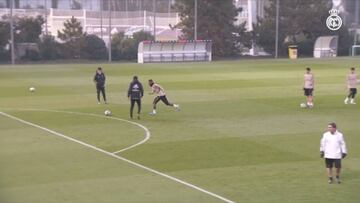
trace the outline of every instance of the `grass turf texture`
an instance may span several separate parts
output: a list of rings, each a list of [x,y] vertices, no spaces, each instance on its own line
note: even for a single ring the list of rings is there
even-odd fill
[[[110,105],[97,105],[92,77],[97,66],[90,64],[0,66],[0,110],[25,120],[64,134],[111,152],[127,147],[143,139],[145,133],[142,129],[124,122],[96,117],[48,112],[19,110],[25,108],[49,109],[99,114],[110,108],[114,116],[129,119],[129,102],[126,97],[126,90],[133,75],[138,75],[147,91],[147,79],[152,78],[164,87],[170,101],[180,103],[182,109],[179,113],[159,102],[158,113],[154,118],[146,114],[151,111],[152,96],[145,94],[143,101],[143,113],[140,123],[148,127],[152,136],[147,143],[119,154],[124,157],[193,184],[237,202],[265,203],[272,202],[342,202],[346,203],[359,202],[360,196],[360,127],[359,123],[360,103],[356,105],[344,105],[343,101],[347,93],[344,80],[349,68],[360,64],[360,60],[353,57],[321,60],[306,59],[298,60],[264,60],[222,61],[210,63],[146,64],[103,64],[107,80],[106,89]],[[84,203],[99,202],[223,202],[218,199],[98,152],[0,115],[0,203],[41,203],[64,202]],[[323,160],[319,158],[319,140],[328,123],[335,120],[345,137],[350,154],[343,162],[342,185],[328,185]],[[312,67],[316,82],[315,95],[315,109],[300,109],[299,104],[304,101],[302,89],[302,77],[306,66]],[[31,85],[37,88],[35,93],[28,92]]]

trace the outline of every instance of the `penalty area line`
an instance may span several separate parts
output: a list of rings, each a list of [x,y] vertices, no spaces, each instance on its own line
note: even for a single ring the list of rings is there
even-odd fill
[[[123,161],[148,171],[169,179],[189,187],[202,192],[228,203],[234,203],[234,201],[233,201],[221,196],[204,189],[184,181],[174,177],[145,166],[130,160],[123,157],[99,148],[84,142],[65,135],[49,129],[33,123],[24,120],[3,112],[0,112],[0,115],[2,115],[9,118],[17,121],[24,124],[40,129],[54,135],[61,137],[65,139],[79,144],[105,154],[112,157]]]

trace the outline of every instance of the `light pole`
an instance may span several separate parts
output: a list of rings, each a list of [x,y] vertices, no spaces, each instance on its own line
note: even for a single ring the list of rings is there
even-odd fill
[[[154,41],[156,41],[156,0],[153,0],[153,31],[154,35],[153,33],[154,37]]]
[[[278,34],[279,30],[279,1],[281,0],[276,0],[276,29],[275,44],[275,58],[278,58],[278,39],[279,35],[278,37],[279,33]]]
[[[13,26],[14,28],[13,21],[13,2],[14,4],[13,0],[10,0],[10,29],[11,45],[11,64],[14,65],[15,63],[15,58],[14,41],[14,33]]]
[[[128,10],[128,0],[125,0],[125,11],[126,19],[127,27],[129,25],[129,21]]]
[[[102,41],[103,39],[103,5],[104,1],[102,0],[100,2],[100,34]]]
[[[359,26],[359,12],[360,6],[359,8],[360,4],[359,5],[360,1],[360,0],[355,0],[355,17],[354,15],[355,19],[354,24],[355,24],[354,29],[354,44],[352,45],[356,45],[357,41],[357,29]]]
[[[194,11],[194,22],[195,20],[194,25],[194,40],[197,40],[197,0],[195,0]]]
[[[48,27],[47,12],[47,0],[43,0],[46,2],[44,2],[45,12],[45,34],[48,35]]]
[[[108,32],[109,42],[108,41],[109,45],[109,49],[108,53],[109,51],[108,61],[111,62],[112,60],[112,52],[111,48],[112,50],[111,41],[111,16],[112,0],[109,0],[109,28]]]

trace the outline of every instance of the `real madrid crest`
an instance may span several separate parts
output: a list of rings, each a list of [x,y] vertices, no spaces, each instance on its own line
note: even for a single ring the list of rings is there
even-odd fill
[[[327,19],[326,22],[327,27],[331,30],[334,31],[339,30],[342,25],[342,20],[340,16],[337,14],[339,14],[339,10],[335,9],[332,9],[329,11],[330,15]]]

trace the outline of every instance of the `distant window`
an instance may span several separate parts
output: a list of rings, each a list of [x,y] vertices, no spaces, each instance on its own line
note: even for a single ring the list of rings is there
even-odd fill
[[[19,1],[19,8],[24,9],[28,9],[32,8],[30,4],[33,3],[28,1],[30,0],[21,0],[23,1]]]
[[[71,3],[71,9],[75,10],[79,10],[83,8],[83,5],[81,0],[72,0]]]
[[[70,7],[71,3],[70,0],[58,0],[57,3],[57,7],[54,8],[63,9],[71,9],[71,5]]]
[[[89,1],[83,1],[82,4],[83,9],[90,10],[99,10],[98,7],[96,7],[97,2],[99,4],[98,0],[91,0]]]
[[[7,4],[6,0],[0,0],[0,8],[7,8]]]

